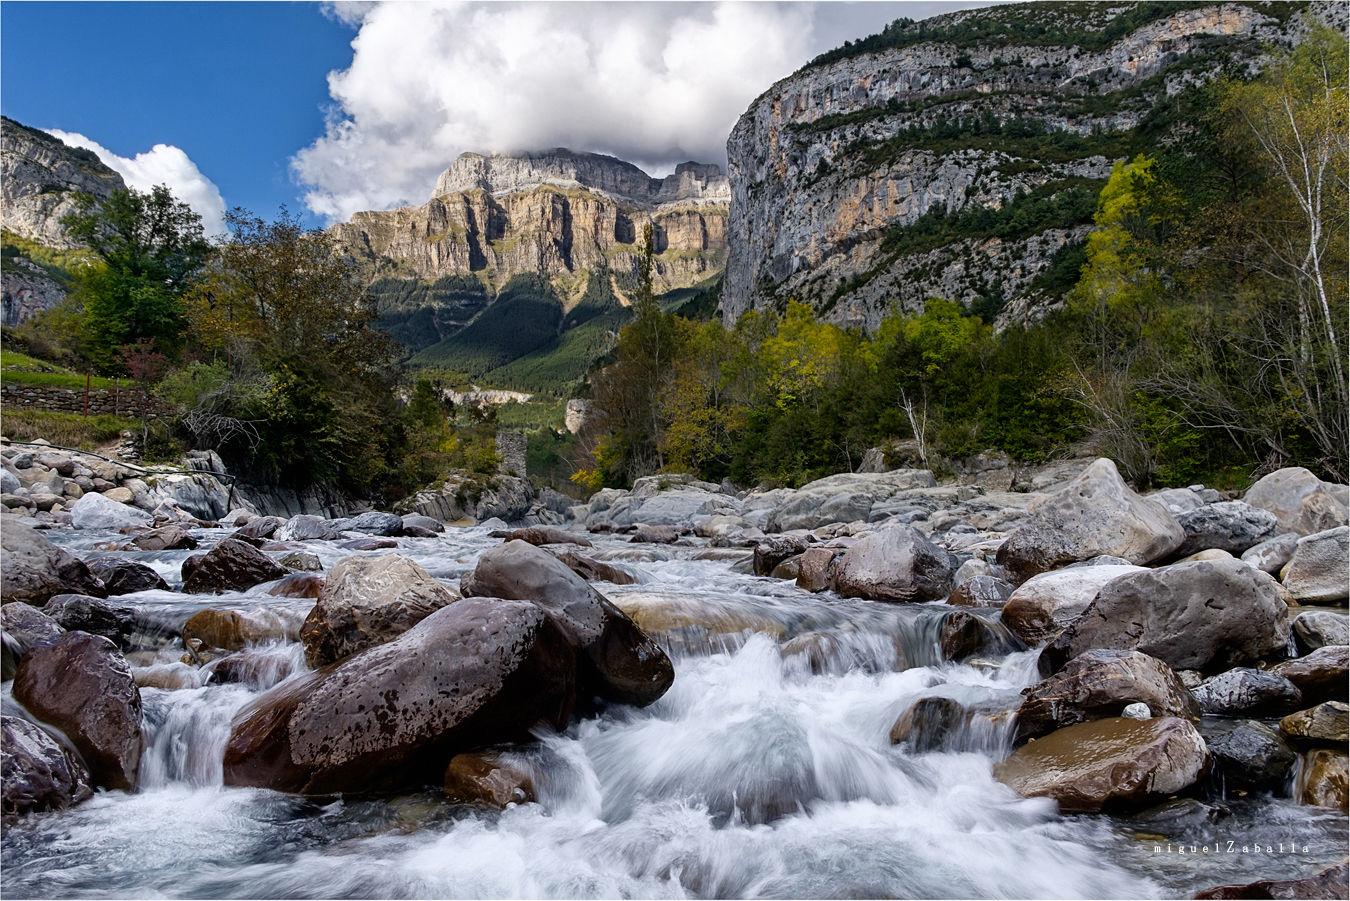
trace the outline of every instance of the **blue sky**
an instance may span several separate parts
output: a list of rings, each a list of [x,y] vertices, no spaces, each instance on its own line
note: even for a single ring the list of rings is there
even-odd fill
[[[415,3],[7,2],[0,6],[0,112],[26,125],[82,137],[133,184],[166,182],[200,211],[240,205],[268,218],[284,203],[314,226],[347,219],[354,211],[425,202],[438,174],[462,151],[505,152],[562,146],[617,155],[661,176],[685,159],[725,163],[725,136],[752,99],[819,52],[871,33],[902,14],[916,19],[984,2],[756,3]]]

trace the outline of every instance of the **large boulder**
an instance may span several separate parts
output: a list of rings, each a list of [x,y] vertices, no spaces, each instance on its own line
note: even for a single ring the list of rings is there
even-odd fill
[[[1023,703],[1017,714],[1017,740],[1023,741],[1048,734],[1058,729],[1093,720],[1121,716],[1127,706],[1134,703],[1146,704],[1152,716],[1199,720],[1201,710],[1200,705],[1178,676],[1162,661],[1138,651],[1100,649],[1089,651],[1073,660],[1057,673],[1025,690]]]
[[[1302,693],[1290,680],[1274,673],[1245,667],[1238,667],[1210,678],[1195,689],[1194,694],[1205,713],[1226,716],[1242,716],[1271,717],[1282,716],[1298,709],[1303,703]]]
[[[1218,728],[1213,734],[1206,734],[1205,738],[1216,772],[1222,777],[1225,788],[1261,791],[1272,791],[1287,795],[1286,787],[1299,756],[1275,728],[1259,721],[1247,720],[1238,722],[1230,728]]]
[[[351,556],[342,560],[327,573],[316,604],[307,617],[300,633],[308,665],[317,668],[396,638],[436,611],[459,598],[450,588],[436,581],[416,563],[400,555],[387,555],[378,557]]]
[[[1042,670],[1056,671],[1071,659],[1093,648],[1136,649],[1162,660],[1175,670],[1198,670],[1211,673],[1254,663],[1287,647],[1289,635],[1288,606],[1281,597],[1276,583],[1264,574],[1235,559],[1178,564],[1120,576],[1103,587],[1085,613],[1048,645],[1041,658]]]
[[[991,575],[976,575],[958,583],[947,599],[947,603],[955,606],[974,607],[1004,607],[1014,592],[1014,587],[1009,583]]]
[[[0,607],[0,628],[25,650],[37,642],[58,637],[65,629],[53,619],[32,605],[20,602],[11,602]]]
[[[570,552],[565,552],[557,555],[557,559],[586,581],[604,581],[616,584],[634,584],[638,581],[635,576],[615,566]]]
[[[1066,564],[1103,555],[1119,556],[1138,566],[1167,557],[1181,547],[1186,535],[1164,505],[1138,495],[1123,482],[1114,463],[1104,457],[1091,464],[1062,491],[1037,506],[1025,524],[1013,532],[999,549],[996,560],[1020,581]]]
[[[88,493],[79,498],[70,508],[72,523],[76,528],[118,530],[130,526],[144,526],[154,522],[151,514],[130,505],[124,504],[98,493]]]
[[[844,493],[829,495],[807,491],[796,494],[776,509],[768,519],[766,531],[782,532],[800,529],[814,529],[833,523],[866,522],[871,514],[872,500],[868,494]]]
[[[1282,572],[1283,583],[1295,600],[1300,604],[1319,603],[1337,603],[1347,600],[1350,592],[1350,528],[1345,526],[1305,536],[1298,540],[1293,556]]]
[[[1246,504],[1266,510],[1276,515],[1278,532],[1296,532],[1301,535],[1308,535],[1345,525],[1350,521],[1346,504],[1344,487],[1323,482],[1308,470],[1299,466],[1278,470],[1262,478],[1249,489],[1243,499]]]
[[[182,563],[183,592],[191,594],[200,593],[218,593],[231,590],[244,591],[256,585],[284,577],[288,571],[270,557],[245,542],[230,537],[222,540],[207,553],[190,556]]]
[[[94,785],[115,789],[135,790],[138,783],[138,770],[143,747],[141,698],[127,663],[110,640],[82,632],[66,632],[55,640],[33,645],[20,661],[13,685],[13,695],[35,718],[60,730],[68,737],[89,768]]]
[[[576,697],[576,649],[543,609],[528,602],[473,597],[442,608],[399,637],[269,691],[235,716],[224,757],[224,784],[315,794],[398,790],[442,783],[448,763],[458,754],[499,743],[527,739],[540,722],[559,729],[566,724]]]
[[[1347,701],[1350,687],[1350,646],[1341,644],[1322,647],[1305,656],[1280,664],[1272,669],[1272,673],[1288,680],[1300,690],[1304,703],[1318,703],[1324,701]]]
[[[1350,737],[1350,706],[1342,702],[1326,702],[1309,709],[1290,714],[1280,721],[1280,731],[1289,737],[1306,742],[1321,742],[1340,746],[1342,751]]]
[[[1326,610],[1308,610],[1297,615],[1292,622],[1291,630],[1299,652],[1306,655],[1325,646],[1350,645],[1350,618],[1343,613]]]
[[[1103,587],[1115,579],[1128,574],[1145,571],[1142,567],[1130,565],[1106,565],[1102,566],[1077,566],[1039,574],[1030,578],[1012,592],[1003,606],[1002,622],[1025,643],[1033,645],[1053,638],[1080,616],[1092,602]]]
[[[412,529],[422,530],[432,533],[442,533],[446,529],[442,521],[426,516],[415,514],[409,514],[401,517],[402,523],[405,530]]]
[[[184,643],[189,645],[195,640],[210,648],[228,651],[240,651],[251,645],[270,641],[287,640],[294,641],[300,638],[299,623],[282,614],[258,610],[242,611],[214,608],[206,608],[193,615],[184,623],[181,632]]]
[[[1347,895],[1347,882],[1350,875],[1350,866],[1342,862],[1309,877],[1284,880],[1263,880],[1247,884],[1219,886],[1201,891],[1191,896],[1198,901],[1236,901],[1240,899],[1329,899],[1345,899]]]
[[[50,598],[43,608],[43,613],[64,630],[83,632],[104,637],[120,647],[126,647],[137,627],[137,623],[134,609],[117,602],[79,594],[62,594]]]
[[[403,528],[403,518],[396,514],[384,512],[370,511],[356,516],[347,521],[345,525],[345,530],[359,532],[371,535],[389,537],[401,535]]]
[[[245,525],[237,529],[233,534],[236,539],[248,541],[251,543],[264,541],[273,537],[279,528],[286,524],[286,519],[275,516],[264,516],[249,520]]]
[[[850,547],[837,563],[835,579],[840,596],[888,601],[917,602],[940,600],[950,595],[955,567],[953,558],[944,550],[933,544],[918,530],[908,526],[892,526],[862,538]]]
[[[607,600],[568,567],[544,551],[522,541],[512,541],[483,553],[475,570],[465,576],[461,584],[465,596],[487,596],[532,601],[548,612],[583,652],[580,673],[582,689],[613,701],[644,706],[660,698],[674,681],[674,669],[667,655],[630,617]]]
[[[1302,772],[1300,776],[1297,798],[1301,804],[1337,809],[1345,811],[1350,803],[1350,759],[1345,752],[1343,742],[1340,750],[1317,748],[1305,753]]]
[[[0,571],[3,575],[3,587],[0,591],[2,602],[20,601],[40,606],[54,595],[66,592],[76,592],[106,597],[106,588],[84,563],[25,525],[8,522],[0,532]]]
[[[1240,502],[1232,501],[1205,505],[1193,511],[1176,516],[1176,520],[1185,533],[1185,542],[1175,552],[1177,556],[1186,556],[1207,549],[1221,549],[1237,556],[1277,534],[1277,517],[1269,511]]]
[[[1240,559],[1260,570],[1276,576],[1293,556],[1300,535],[1295,532],[1287,532],[1261,542],[1241,554]]]
[[[1143,805],[1176,793],[1195,783],[1208,769],[1209,759],[1204,740],[1189,721],[1174,716],[1143,720],[1120,718],[1101,719],[1064,728],[1024,746],[993,768],[994,777],[1024,796],[1054,798],[1065,812],[1087,812]]]
[[[836,589],[835,572],[838,560],[844,552],[845,548],[819,546],[809,548],[802,553],[799,559],[796,583],[798,587],[811,592],[820,592]]]
[[[6,824],[28,813],[64,809],[92,797],[89,773],[77,755],[62,747],[52,736],[36,725],[16,716],[2,716],[0,720],[0,816]]]
[[[92,573],[103,582],[109,595],[120,595],[149,590],[169,590],[169,586],[162,577],[147,565],[129,560],[103,557],[89,561],[87,565]]]
[[[334,522],[315,515],[301,514],[290,518],[274,532],[273,539],[279,541],[334,540],[341,537],[341,528]]]
[[[539,546],[549,544],[574,544],[590,548],[593,544],[585,536],[559,528],[548,526],[533,526],[507,532],[502,536],[505,541],[521,540],[533,545]]]
[[[198,545],[198,541],[177,525],[168,525],[134,537],[131,543],[138,549],[144,551],[155,551],[185,549],[195,549]]]

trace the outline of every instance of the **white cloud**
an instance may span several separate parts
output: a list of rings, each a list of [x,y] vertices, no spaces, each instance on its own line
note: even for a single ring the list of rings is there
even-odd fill
[[[186,203],[202,217],[204,230],[208,237],[225,233],[224,221],[225,203],[216,185],[203,174],[182,149],[171,145],[157,144],[149,151],[129,158],[119,156],[81,134],[49,129],[50,133],[68,145],[93,151],[103,163],[119,173],[130,188],[147,193],[156,185],[166,185],[178,200]]]
[[[660,176],[687,159],[725,164],[725,142],[734,123],[758,94],[820,52],[842,42],[841,33],[858,39],[902,14],[918,18],[983,2],[931,3],[475,3],[443,2],[330,3],[328,14],[359,27],[350,68],[329,74],[329,89],[335,103],[325,135],[292,158],[293,173],[309,188],[304,200],[313,212],[331,221],[344,220],[356,211],[425,203],[439,173],[462,152],[507,152],[562,147],[615,155]]]

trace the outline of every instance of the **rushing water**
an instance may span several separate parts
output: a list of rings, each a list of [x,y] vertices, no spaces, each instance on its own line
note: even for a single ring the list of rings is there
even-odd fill
[[[1346,856],[1343,815],[1257,796],[1179,802],[1143,817],[1060,816],[1050,801],[1022,799],[991,777],[991,765],[1009,750],[1009,710],[1035,678],[1034,655],[1010,639],[1000,652],[964,665],[940,664],[935,647],[943,605],[889,605],[804,593],[789,583],[737,574],[728,561],[695,559],[699,548],[638,547],[606,542],[595,553],[639,575],[638,585],[599,587],[624,605],[649,601],[673,622],[669,643],[677,674],[672,690],[647,709],[615,706],[514,752],[517,764],[532,772],[538,801],[494,813],[449,802],[436,790],[382,798],[303,797],[222,786],[222,755],[232,715],[269,686],[305,670],[298,644],[275,643],[250,650],[260,661],[249,684],[142,690],[147,741],[139,793],[104,792],[73,810],[27,818],[4,834],[1,878],[5,897],[218,897],[222,898],[543,897],[1170,897],[1218,884],[1308,875]],[[122,598],[141,606],[149,644],[207,605],[267,611],[301,617],[313,602],[269,597],[264,587],[212,598],[150,591]],[[979,712],[949,750],[917,754],[888,740],[897,715],[924,697],[947,697]],[[494,541],[481,529],[462,529],[434,539],[400,539],[399,552],[453,584]],[[128,553],[175,583],[187,552]],[[182,673],[179,641],[157,651],[132,654],[136,662]],[[47,534],[76,553],[90,554],[109,534],[57,532]],[[350,553],[329,542],[308,542],[327,568]]]

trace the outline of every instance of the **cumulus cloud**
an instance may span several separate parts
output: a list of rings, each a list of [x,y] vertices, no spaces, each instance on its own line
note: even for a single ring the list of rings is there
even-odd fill
[[[304,200],[313,212],[331,221],[345,220],[357,211],[426,202],[438,174],[461,152],[513,152],[560,147],[615,155],[660,176],[685,159],[725,164],[725,142],[734,123],[756,96],[824,49],[876,30],[886,20],[902,15],[917,17],[980,3],[848,4],[766,3],[355,3],[329,3],[327,14],[358,27],[351,66],[328,76],[334,104],[325,134],[291,160],[295,176],[308,187]]]
[[[171,145],[157,144],[149,151],[130,158],[118,156],[96,142],[80,134],[49,129],[51,134],[70,146],[92,150],[103,163],[120,174],[128,186],[146,193],[157,185],[166,185],[178,200],[186,203],[202,217],[204,230],[209,237],[225,233],[224,221],[225,203],[216,185],[203,174],[182,149]]]

